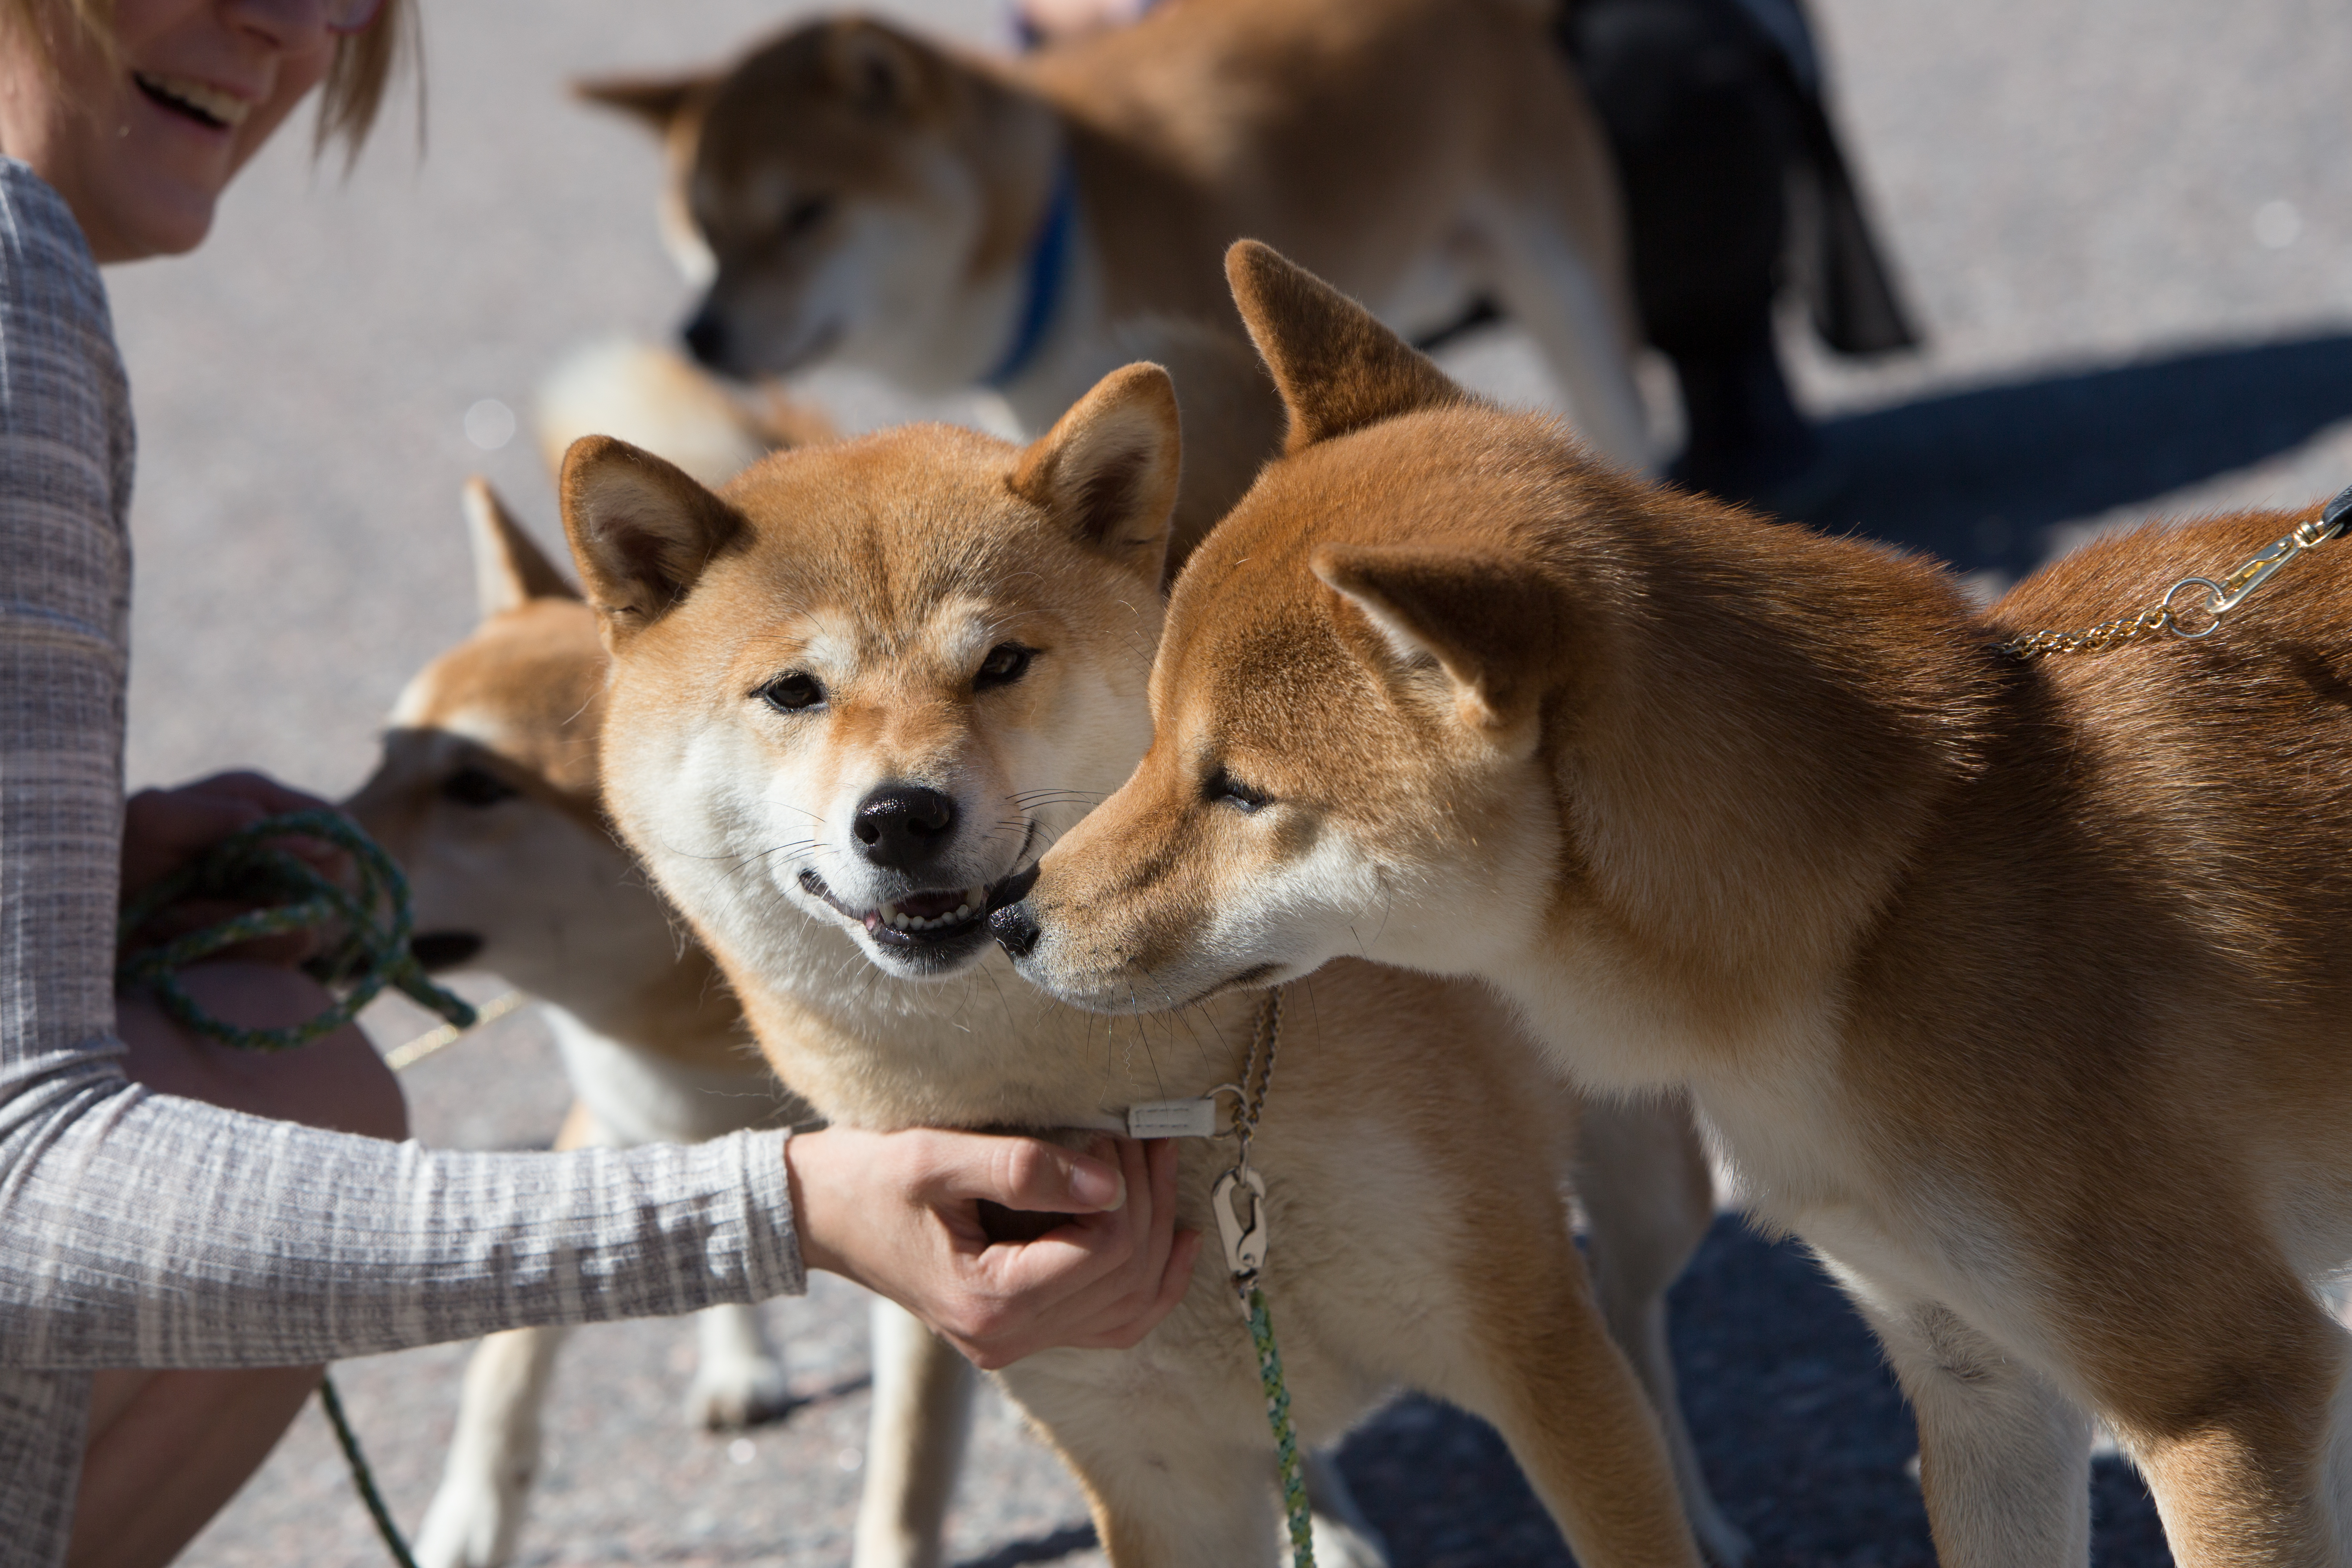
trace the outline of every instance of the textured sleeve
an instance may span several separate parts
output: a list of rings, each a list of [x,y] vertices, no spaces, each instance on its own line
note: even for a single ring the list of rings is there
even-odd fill
[[[298,1364],[471,1336],[502,1328],[678,1312],[802,1289],[781,1133],[741,1134],[707,1145],[548,1154],[461,1154],[313,1131],[148,1092],[124,1079],[112,1029],[129,563],[125,523],[131,447],[129,405],[101,283],[68,207],[22,164],[0,159],[0,1369]]]

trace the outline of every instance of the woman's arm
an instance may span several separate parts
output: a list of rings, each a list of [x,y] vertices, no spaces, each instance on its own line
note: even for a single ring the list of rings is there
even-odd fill
[[[128,404],[101,285],[65,204],[20,163],[0,162],[0,1364],[37,1368],[299,1363],[534,1323],[676,1312],[798,1289],[802,1279],[780,1134],[747,1135],[698,1148],[469,1156],[310,1131],[143,1091],[122,1078],[114,1037],[111,974],[119,883],[128,558],[124,524],[131,451]]]

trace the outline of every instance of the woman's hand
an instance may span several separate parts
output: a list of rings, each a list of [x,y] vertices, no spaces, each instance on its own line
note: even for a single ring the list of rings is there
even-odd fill
[[[1202,1240],[1198,1233],[1173,1229],[1176,1151],[1171,1142],[1099,1138],[1087,1154],[1033,1139],[924,1130],[882,1134],[835,1127],[790,1139],[786,1152],[800,1242],[807,1265],[846,1276],[905,1306],[982,1368],[995,1369],[1050,1347],[1127,1348],[1139,1342],[1182,1298]],[[992,1240],[982,1210],[986,1204],[1059,1221],[1026,1241]]]
[[[226,837],[273,815],[312,809],[334,809],[331,804],[252,772],[231,772],[171,789],[145,789],[131,796],[126,804],[121,869],[122,898],[126,903],[149,887],[179,869]],[[241,912],[246,906],[220,900],[190,900],[173,905],[137,934],[138,944],[158,942]],[[316,933],[296,932],[244,944],[215,956],[288,966],[299,964],[317,948]],[[331,880],[348,884],[352,872],[347,857],[333,846],[299,837],[281,841],[280,846]]]

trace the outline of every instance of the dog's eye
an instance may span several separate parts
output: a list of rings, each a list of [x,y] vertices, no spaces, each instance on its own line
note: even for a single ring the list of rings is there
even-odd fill
[[[1026,673],[1036,650],[1013,643],[1003,643],[991,649],[975,677],[974,687],[976,690],[1009,685],[1021,679]]]
[[[825,695],[821,684],[813,677],[802,672],[791,672],[776,678],[759,689],[758,695],[777,710],[787,712],[800,712],[818,707],[824,703]]]
[[[1205,780],[1202,788],[1203,798],[1211,804],[1224,803],[1233,805],[1246,814],[1254,813],[1269,803],[1271,797],[1236,779],[1221,766]]]
[[[517,796],[520,792],[487,769],[478,765],[469,765],[462,768],[444,781],[440,793],[449,800],[470,807],[487,807]]]
[[[831,214],[834,203],[829,196],[809,196],[793,204],[786,211],[778,226],[778,238],[787,242],[802,237],[822,224]]]

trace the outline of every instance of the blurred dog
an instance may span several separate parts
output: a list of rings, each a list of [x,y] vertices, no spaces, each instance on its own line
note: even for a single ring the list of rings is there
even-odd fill
[[[2340,1563],[2348,1545],[2346,1340],[2312,1288],[2352,1258],[2352,1074],[2345,1057],[2352,911],[2352,602],[2341,542],[2288,572],[2219,635],[2029,662],[2011,640],[2039,628],[2084,628],[2168,602],[2193,636],[2207,594],[2165,595],[2189,571],[2219,578],[2291,532],[2324,540],[2319,510],[2230,517],[2100,542],[2029,579],[1982,619],[1933,563],[1783,526],[1596,468],[1549,424],[1473,400],[1351,301],[1258,246],[1232,258],[1235,294],[1292,410],[1288,451],[1186,566],[1152,679],[1157,731],[1145,765],[1047,856],[1029,898],[993,917],[1024,973],[1068,1001],[1112,1014],[1281,983],[1360,955],[1493,983],[1579,1080],[1633,1092],[1687,1089],[1769,1221],[1810,1241],[1877,1331],[1918,1418],[1923,1486],[1941,1561],[1978,1568],[2086,1561],[2092,1414],[2146,1475],[2182,1563]]]
[[[968,431],[920,426],[770,458],[716,496],[669,464],[604,437],[575,444],[562,475],[566,531],[614,658],[604,712],[603,779],[612,816],[722,964],[777,1070],[836,1122],[1066,1130],[1115,1126],[1138,1100],[1202,1093],[1240,1078],[1255,999],[1233,998],[1118,1036],[1010,982],[985,921],[1036,851],[1128,772],[1138,753],[1180,456],[1174,398],[1164,372],[1143,364],[1112,374],[1025,452]],[[1433,1391],[1493,1420],[1586,1563],[1694,1562],[1656,1414],[1679,1438],[1658,1302],[1711,1216],[1708,1180],[1686,1121],[1670,1103],[1615,1112],[1585,1182],[1598,1270],[1660,1411],[1604,1331],[1564,1204],[1575,1102],[1538,1069],[1508,1016],[1478,990],[1360,966],[1299,994],[1256,1142],[1275,1241],[1266,1274],[1302,1436],[1327,1441],[1400,1383]],[[1081,1478],[1114,1563],[1228,1564],[1265,1559],[1276,1542],[1265,1405],[1220,1259],[1212,1253],[1178,1312],[1133,1352],[1047,1352],[999,1374]],[[1204,1224],[1215,1156],[1187,1144],[1180,1189],[1186,1223]],[[1725,1556],[1741,1550],[1690,1468],[1688,1506]],[[1366,1562],[1358,1543],[1323,1540],[1327,1561]]]
[[[671,173],[664,230],[707,295],[684,335],[699,360],[736,374],[788,372],[831,357],[867,365],[920,390],[986,385],[1002,392],[1026,429],[1043,430],[1103,373],[1154,344],[1116,341],[1115,329],[1146,317],[1229,322],[1215,268],[1225,244],[1246,234],[1280,243],[1411,324],[1428,325],[1486,292],[1532,333],[1573,403],[1578,428],[1600,452],[1639,468],[1651,455],[1627,357],[1636,340],[1615,188],[1601,130],[1546,31],[1549,7],[1534,0],[1184,0],[1125,28],[1011,61],[957,53],[876,21],[844,17],[798,27],[714,76],[588,83],[587,97],[643,117],[664,134]]]

